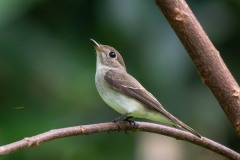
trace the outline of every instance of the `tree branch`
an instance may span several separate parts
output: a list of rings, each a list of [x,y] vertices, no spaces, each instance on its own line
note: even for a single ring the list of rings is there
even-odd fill
[[[240,154],[226,147],[211,140],[207,138],[202,137],[201,139],[192,134],[191,133],[174,128],[157,124],[144,122],[135,122],[135,126],[124,121],[122,121],[117,124],[111,122],[107,123],[103,123],[87,125],[78,126],[65,128],[56,129],[37,135],[32,137],[28,137],[16,142],[2,146],[0,148],[0,156],[6,155],[19,150],[33,146],[37,146],[42,143],[56,139],[66,137],[77,135],[86,135],[95,133],[115,131],[123,130],[128,131],[141,131],[155,133],[164,135],[172,137],[181,140],[187,141],[203,147],[220,154],[230,159],[240,160]]]
[[[184,0],[156,0],[157,4],[165,16],[176,33],[188,52],[194,63],[201,77],[203,82],[209,87],[217,99],[229,120],[234,127],[237,133],[240,134],[240,90],[239,86],[224,63],[219,53],[214,46],[204,31],[189,7]]]

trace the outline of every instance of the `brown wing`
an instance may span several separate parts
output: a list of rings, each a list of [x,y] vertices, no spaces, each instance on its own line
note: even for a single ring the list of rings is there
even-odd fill
[[[171,116],[162,106],[153,95],[146,90],[135,78],[125,72],[116,72],[113,70],[109,70],[104,77],[107,82],[115,89],[119,91],[124,93],[130,97],[136,99],[146,105],[149,109],[157,111],[161,113],[170,119],[171,119]]]
[[[109,70],[104,77],[107,83],[115,89],[129,96],[130,97],[135,99],[141,102],[147,106],[150,110],[153,110],[159,112],[184,129],[190,132],[199,137],[201,137],[197,132],[176,118],[166,111],[153,95],[146,90],[135,78],[128,74],[124,71],[124,72],[119,71],[117,72],[113,70]]]

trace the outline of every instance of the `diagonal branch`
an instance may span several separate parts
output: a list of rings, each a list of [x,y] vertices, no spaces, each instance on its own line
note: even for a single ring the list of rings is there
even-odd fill
[[[119,124],[110,122],[108,123],[103,123],[86,125],[64,128],[56,129],[34,136],[25,138],[19,141],[8,144],[0,147],[0,156],[6,155],[19,150],[33,146],[37,146],[42,143],[45,142],[60,138],[78,135],[86,135],[95,133],[115,131],[123,130],[134,131],[141,131],[154,133],[169,136],[181,140],[187,141],[203,147],[222,155],[230,159],[239,160],[240,158],[240,154],[226,147],[211,140],[207,138],[203,137],[201,139],[192,134],[191,133],[174,128],[157,124],[144,122],[135,122],[135,125],[131,125],[130,123],[123,121],[117,123]]]
[[[223,61],[219,53],[214,46],[204,31],[189,7],[184,0],[156,0],[157,5],[158,5],[174,30],[185,47],[193,61],[201,77],[203,82],[209,87],[215,96],[225,113],[231,123],[234,127],[237,133],[240,134],[240,90],[239,86],[233,77]]]

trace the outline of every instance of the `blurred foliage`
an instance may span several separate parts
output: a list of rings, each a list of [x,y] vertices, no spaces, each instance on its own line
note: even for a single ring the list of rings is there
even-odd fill
[[[113,46],[121,52],[129,72],[134,76],[150,91],[158,98],[168,111],[191,126],[202,134],[240,152],[239,138],[235,135],[232,127],[209,89],[203,85],[187,53],[158,8],[153,1],[121,0],[122,1],[64,0],[0,0],[0,121],[0,146],[17,140],[56,128],[109,121],[119,115],[104,103],[96,91],[94,79],[95,71],[95,51],[89,39],[93,38],[101,43]],[[127,134],[121,133],[107,133],[85,136],[79,136],[52,141],[41,145],[33,149],[28,149],[11,154],[2,158],[3,160],[14,159],[97,159],[101,160],[116,159],[136,159],[136,133]],[[239,0],[215,0],[211,1],[205,0],[189,0],[188,3],[224,59],[237,81],[240,81],[240,44],[240,5]],[[186,146],[188,160],[201,155],[207,150],[187,144]]]

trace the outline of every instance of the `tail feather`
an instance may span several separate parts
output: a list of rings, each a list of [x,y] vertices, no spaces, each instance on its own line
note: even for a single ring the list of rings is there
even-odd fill
[[[195,135],[200,138],[201,138],[201,135],[198,133],[193,129],[182,122],[172,115],[166,111],[165,114],[166,117],[174,123],[172,125],[175,127],[180,128],[193,134],[194,135]]]
[[[182,128],[184,130],[188,131],[193,134],[200,138],[201,138],[201,135],[198,133],[193,129],[180,121],[179,120],[177,124],[180,125],[178,127]],[[179,122],[180,122],[180,123],[179,124]]]

